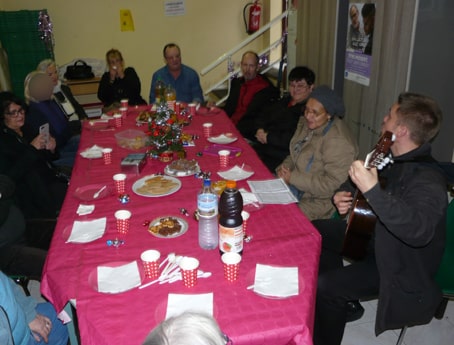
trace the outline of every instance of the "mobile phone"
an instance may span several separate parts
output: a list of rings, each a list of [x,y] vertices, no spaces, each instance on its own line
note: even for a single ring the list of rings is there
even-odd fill
[[[39,127],[39,133],[43,135],[45,142],[46,147],[49,143],[49,123],[45,123]]]

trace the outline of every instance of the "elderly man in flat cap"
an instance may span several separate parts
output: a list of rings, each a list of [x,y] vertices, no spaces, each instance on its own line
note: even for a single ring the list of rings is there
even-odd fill
[[[276,170],[277,176],[283,178],[299,201],[299,207],[310,220],[326,218],[330,218],[335,211],[331,198],[335,190],[348,178],[348,170],[352,162],[358,157],[358,147],[347,126],[342,120],[345,113],[345,109],[342,99],[331,89],[327,86],[320,86],[313,91],[307,102],[304,115],[300,120],[294,135],[290,142],[289,148],[290,154]]]

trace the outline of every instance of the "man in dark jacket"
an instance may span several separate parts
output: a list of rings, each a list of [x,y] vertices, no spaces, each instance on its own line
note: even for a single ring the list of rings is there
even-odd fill
[[[250,51],[243,53],[241,64],[242,77],[231,80],[231,88],[229,96],[223,108],[244,137],[251,140],[255,140],[255,121],[264,108],[279,96],[279,91],[265,76],[258,74],[259,66],[259,58],[256,53]]]
[[[366,169],[362,161],[355,161],[349,171],[350,180],[363,195],[377,218],[372,241],[369,246],[367,256],[362,260],[343,267],[341,252],[346,223],[342,220],[325,220],[313,221],[323,237],[317,295],[314,335],[314,345],[341,344],[346,321],[349,301],[378,296],[378,302],[375,329],[377,335],[387,330],[428,323],[432,318],[442,298],[441,291],[435,281],[435,276],[442,257],[445,243],[445,233],[447,198],[445,177],[432,157],[430,143],[440,128],[442,115],[437,103],[429,97],[411,93],[403,93],[384,118],[382,132],[388,131],[394,134],[395,140],[391,147],[394,163],[385,167],[379,177],[385,180],[385,187],[381,187],[376,168]],[[345,215],[352,205],[353,185],[344,184],[339,192],[334,195],[333,200],[340,215]]]

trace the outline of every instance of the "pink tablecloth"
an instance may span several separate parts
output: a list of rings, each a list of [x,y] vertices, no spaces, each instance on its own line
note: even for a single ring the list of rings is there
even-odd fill
[[[140,175],[128,175],[126,189],[131,201],[123,206],[114,195],[95,201],[95,210],[91,215],[79,217],[76,213],[80,201],[73,195],[77,187],[99,183],[113,186],[112,176],[120,170],[120,160],[131,152],[116,146],[113,134],[128,128],[146,129],[145,125],[135,128],[136,109],[130,109],[123,128],[104,130],[83,130],[80,146],[81,150],[94,145],[113,148],[113,164],[103,165],[102,159],[86,159],[78,157],[67,196],[60,215],[42,278],[41,291],[60,311],[71,298],[77,300],[77,314],[82,345],[141,344],[148,333],[165,317],[168,293],[192,294],[214,292],[214,315],[223,331],[238,345],[270,344],[277,345],[292,344],[307,345],[312,344],[312,335],[317,273],[320,248],[320,236],[296,205],[265,205],[262,209],[252,212],[248,224],[248,233],[253,235],[253,241],[245,244],[239,281],[231,284],[224,280],[219,250],[205,251],[198,246],[197,223],[193,218],[179,215],[179,208],[184,207],[192,213],[196,207],[196,196],[202,181],[191,177],[181,177],[182,188],[174,194],[158,198],[148,198],[136,195],[131,188],[133,182],[143,176],[163,171],[165,164],[150,158]],[[159,249],[163,258],[172,252],[182,255],[197,257],[200,261],[200,269],[214,273],[210,278],[199,280],[197,286],[189,289],[184,287],[181,281],[172,284],[154,285],[144,289],[135,289],[119,294],[105,294],[97,292],[90,284],[88,278],[98,265],[113,262],[129,262],[138,259],[143,249]],[[300,295],[285,299],[266,299],[245,288],[253,284],[256,263],[298,267],[300,279]],[[202,136],[202,122],[213,122],[213,135],[229,132],[239,134],[224,113],[213,115],[197,115],[184,131],[200,135],[195,147],[186,148],[188,159],[196,158],[203,171],[211,171],[213,180],[217,180],[218,158],[205,154],[200,157],[196,156],[209,143]],[[75,220],[94,219],[107,216],[107,230],[102,238],[86,244],[75,244],[65,243],[70,228]],[[172,239],[163,239],[152,236],[143,224],[146,220],[150,220],[163,215],[183,216],[189,224],[189,230],[182,236]],[[242,149],[242,154],[232,160],[232,164],[249,164],[256,173],[249,179],[263,179],[272,177],[246,142],[241,137],[230,145]],[[113,212],[124,208],[132,211],[131,230],[124,238],[126,243],[118,248],[106,246],[106,240],[117,237]],[[238,188],[248,187],[246,181],[238,181]]]

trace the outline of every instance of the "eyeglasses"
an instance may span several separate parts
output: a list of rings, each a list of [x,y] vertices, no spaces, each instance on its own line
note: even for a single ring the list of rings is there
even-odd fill
[[[305,90],[309,88],[309,85],[301,83],[297,84],[298,83],[291,83],[290,82],[289,87],[296,89],[294,90]]]
[[[304,112],[304,114],[305,116],[312,115],[316,118],[326,113],[326,111],[317,112],[317,111],[311,109],[307,109],[307,107]]]
[[[19,109],[7,112],[5,114],[12,117],[18,117],[19,115],[23,115],[25,114],[25,110],[22,108]]]

